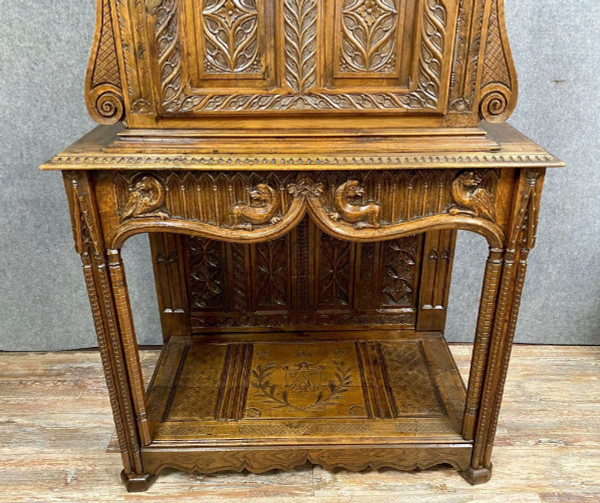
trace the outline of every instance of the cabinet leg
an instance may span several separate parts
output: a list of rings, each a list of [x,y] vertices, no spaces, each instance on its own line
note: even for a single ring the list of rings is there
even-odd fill
[[[128,298],[119,253],[105,251],[99,215],[89,174],[84,172],[66,172],[64,176],[71,213],[76,249],[80,255],[105,377],[126,477],[133,481],[145,477],[141,455],[141,445],[149,436],[149,426],[146,419],[143,387]]]
[[[491,464],[489,468],[481,468],[475,469],[470,467],[466,470],[458,472],[464,479],[472,485],[477,485],[482,484],[487,482],[491,479],[492,471],[492,467]]]
[[[126,474],[124,470],[121,473],[121,477],[126,486],[128,492],[144,492],[149,489],[156,479],[156,475],[144,474]]]
[[[481,302],[463,425],[463,438],[474,440],[471,468],[462,475],[472,483],[485,482],[491,475],[491,458],[501,404],[515,332],[527,265],[528,254],[535,244],[535,235],[543,175],[543,170],[525,170],[519,174],[518,193],[506,231],[505,250],[491,250],[487,265]]]

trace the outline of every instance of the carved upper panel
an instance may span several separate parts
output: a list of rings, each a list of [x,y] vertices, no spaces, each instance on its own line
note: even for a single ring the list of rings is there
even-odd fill
[[[475,124],[480,117],[497,122],[505,120],[515,106],[516,78],[504,26],[503,0],[281,0],[98,0],[98,17],[96,34],[87,80],[87,105],[95,119],[103,123],[121,120],[126,114],[130,127],[157,127],[149,116],[159,117],[166,128],[170,117],[190,122],[207,114],[306,112],[389,112],[397,114],[452,114],[468,116],[455,120],[456,124]]]

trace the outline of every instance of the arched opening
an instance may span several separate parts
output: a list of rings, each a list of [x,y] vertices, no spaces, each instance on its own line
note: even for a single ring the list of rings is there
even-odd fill
[[[383,420],[373,442],[428,441],[433,435],[459,446],[443,460],[463,470],[469,465],[471,443],[461,436],[466,393],[443,336],[455,232],[444,225],[416,234],[359,243],[332,236],[311,215],[305,215],[290,232],[251,244],[240,244],[181,233],[151,233],[152,253],[164,336],[168,339],[155,374],[153,387],[148,394],[148,408],[154,439],[175,445],[187,438],[199,441],[215,433],[238,443],[243,428],[247,442],[259,444],[277,432],[284,444],[296,442],[299,435],[313,443],[325,441],[326,435],[341,443],[348,438],[361,438],[373,428],[372,419]],[[423,296],[426,288],[441,293],[443,303],[433,306],[444,311],[443,316],[426,330],[418,327],[424,311]],[[129,280],[132,288],[150,289],[147,267]],[[136,236],[124,249],[125,260],[140,256],[141,241]],[[480,230],[495,245],[498,239],[483,227],[473,226],[471,218],[467,226],[455,221],[454,226]],[[156,330],[156,319],[134,316],[147,329]],[[141,227],[122,234],[123,240],[149,228]],[[180,308],[167,303],[179,300]],[[139,300],[131,293],[134,307]],[[146,300],[142,312],[150,307]],[[437,264],[447,260],[445,268]]]

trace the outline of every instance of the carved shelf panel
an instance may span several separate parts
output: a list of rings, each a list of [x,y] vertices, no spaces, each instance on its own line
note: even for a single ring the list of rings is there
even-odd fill
[[[373,331],[342,334],[315,334],[316,340],[300,340],[294,333],[256,334],[252,342],[210,343],[199,338],[173,337],[165,348],[148,399],[149,418],[153,428],[153,439],[165,445],[194,440],[197,446],[212,444],[217,440],[233,446],[255,444],[276,438],[284,445],[307,444],[329,444],[331,436],[340,435],[360,441],[367,435],[372,437],[371,443],[400,443],[434,437],[443,442],[464,443],[459,434],[465,398],[465,389],[441,335],[418,335],[414,333],[399,338],[389,331]]]

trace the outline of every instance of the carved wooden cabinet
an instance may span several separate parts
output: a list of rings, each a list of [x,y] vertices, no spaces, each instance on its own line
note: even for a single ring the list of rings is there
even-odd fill
[[[533,248],[545,169],[563,163],[504,123],[516,105],[517,83],[504,25],[503,0],[98,0],[96,33],[86,80],[86,100],[90,113],[101,125],[42,167],[63,172],[77,251],[81,256],[124,465],[123,478],[130,491],[145,490],[165,466],[207,473],[229,470],[265,471],[310,463],[353,470],[386,467],[408,470],[449,463],[471,483],[486,482],[491,475],[491,454],[529,252]],[[463,385],[443,335],[457,229],[479,233],[490,243],[468,386]],[[120,250],[126,240],[136,233],[149,233],[165,346],[149,387],[144,386]]]

